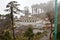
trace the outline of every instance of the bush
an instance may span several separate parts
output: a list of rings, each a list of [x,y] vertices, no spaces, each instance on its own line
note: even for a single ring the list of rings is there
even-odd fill
[[[29,40],[33,37],[34,33],[33,35],[33,30],[30,26],[24,34],[25,37],[28,37],[28,40]]]
[[[41,33],[42,32],[38,32],[37,35],[40,35]]]
[[[4,31],[0,37],[1,40],[11,40],[12,39],[10,34],[9,31],[6,31],[5,33]]]

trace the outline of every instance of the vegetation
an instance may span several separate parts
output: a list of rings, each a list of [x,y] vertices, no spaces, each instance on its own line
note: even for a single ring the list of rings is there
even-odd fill
[[[1,36],[0,34],[0,40],[12,40],[12,36],[10,35],[9,31],[3,31]]]
[[[25,36],[29,39],[27,40],[32,40],[30,39],[34,36],[33,31],[33,30],[30,26],[24,34],[24,36]]]
[[[13,17],[13,13],[18,13],[16,11],[20,11],[17,7],[19,4],[15,4],[18,2],[16,1],[12,1],[8,3],[6,7],[6,8],[10,8],[5,10],[5,11],[9,11],[10,12],[11,22],[12,27],[13,31],[12,29],[13,33],[13,40],[15,40],[14,29],[14,22]],[[17,10],[15,11],[13,10]]]
[[[42,38],[44,35],[46,35],[47,32],[46,31],[42,33],[39,32],[36,34],[33,33],[33,29],[31,25],[28,25],[29,28],[23,33],[23,35],[21,36],[19,34],[18,35],[15,35],[15,33],[14,33],[14,19],[13,19],[13,15],[15,13],[17,14],[17,12],[20,12],[21,10],[19,10],[17,6],[19,6],[19,4],[18,5],[16,1],[12,1],[7,4],[6,8],[9,8],[4,11],[9,11],[10,12],[10,14],[5,15],[6,19],[0,19],[0,40],[40,40],[40,38]],[[48,13],[46,14],[51,24],[51,33],[50,33],[50,40],[54,38],[51,38],[52,30],[54,30],[52,29],[53,26],[52,25],[54,23],[54,15],[51,16],[51,11],[54,14],[54,6],[52,6],[53,4],[52,4],[53,2],[51,1],[46,4],[44,3],[44,4],[40,4],[39,8],[35,9],[35,11],[37,12],[37,9],[41,8],[42,9],[41,12],[42,12],[42,10],[44,10],[44,13]],[[57,33],[57,38],[58,38],[58,40],[60,40],[60,24],[58,24],[58,33]],[[60,11],[60,5],[59,5],[59,11]],[[0,15],[0,16],[3,16],[3,15]],[[36,5],[35,7],[37,7]],[[34,13],[32,12],[32,13]],[[33,5],[34,6],[34,5]],[[32,10],[33,11],[33,10]],[[52,10],[53,10],[53,11]],[[13,32],[12,31],[13,31]]]
[[[52,15],[55,14],[51,12],[47,12],[46,14],[49,21],[51,25],[51,26],[50,30],[51,28],[50,36],[50,40],[52,40],[51,35],[53,31],[53,27],[54,21],[54,15]],[[51,14],[51,13],[52,13],[52,14]]]

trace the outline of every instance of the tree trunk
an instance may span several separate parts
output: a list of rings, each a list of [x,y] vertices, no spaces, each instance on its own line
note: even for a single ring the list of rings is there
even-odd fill
[[[50,36],[50,40],[52,40],[51,36],[52,32],[52,22],[51,24],[51,29]]]
[[[12,27],[13,39],[14,40],[15,40],[14,28],[13,17],[13,7],[9,8],[11,9],[11,15],[10,13],[11,17]]]

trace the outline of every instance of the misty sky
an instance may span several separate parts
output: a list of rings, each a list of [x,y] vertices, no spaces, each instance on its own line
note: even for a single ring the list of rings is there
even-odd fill
[[[30,11],[31,9],[31,5],[34,4],[46,3],[51,0],[14,0],[16,1],[20,4],[21,4],[19,7],[19,9],[23,10],[24,8],[24,6],[29,6]],[[0,0],[0,14],[6,14],[6,12],[4,12],[4,9],[6,9],[6,5],[11,1],[14,1],[12,0]]]

